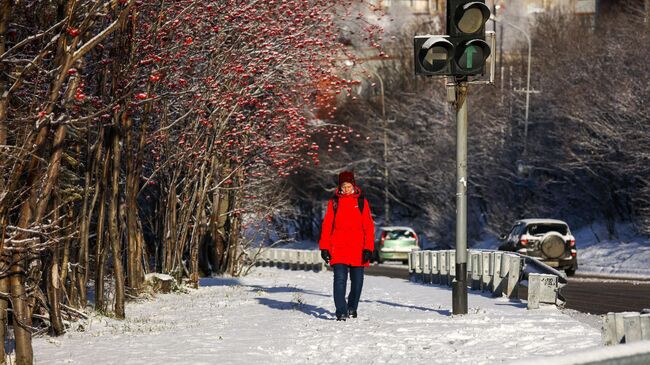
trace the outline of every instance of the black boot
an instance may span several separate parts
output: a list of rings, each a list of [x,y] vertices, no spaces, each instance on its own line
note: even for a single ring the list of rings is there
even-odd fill
[[[357,318],[357,311],[355,310],[349,310],[349,317],[353,318]]]
[[[341,315],[337,314],[336,316],[336,320],[339,321],[347,321],[345,320],[349,317],[346,315]]]

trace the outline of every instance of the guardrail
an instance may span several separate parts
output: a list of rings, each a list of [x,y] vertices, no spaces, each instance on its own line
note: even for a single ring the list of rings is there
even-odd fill
[[[266,266],[292,270],[306,270],[319,271],[324,269],[324,263],[320,255],[320,251],[312,250],[278,249],[274,248],[268,248],[248,254],[249,258],[253,261],[256,266]]]
[[[467,259],[467,278],[468,286],[473,290],[487,291],[492,292],[494,296],[505,296],[512,299],[524,297],[528,302],[528,309],[537,309],[540,303],[557,304],[562,301],[558,294],[559,288],[567,281],[560,273],[535,259],[510,252],[482,250],[468,250]],[[456,276],[455,269],[455,250],[443,250],[435,251],[422,250],[410,252],[409,257],[409,271],[412,279],[419,282],[443,285],[450,285]]]
[[[650,313],[643,314],[636,312],[626,312],[616,313],[610,312],[603,316],[602,338],[605,345],[612,345],[624,343],[638,342],[639,341],[650,340]]]
[[[546,365],[550,364],[557,365],[646,365],[650,364],[650,341],[645,341],[614,347],[601,347],[593,349],[587,349],[574,352],[569,352],[565,354],[546,357],[527,358],[507,363],[507,365]]]

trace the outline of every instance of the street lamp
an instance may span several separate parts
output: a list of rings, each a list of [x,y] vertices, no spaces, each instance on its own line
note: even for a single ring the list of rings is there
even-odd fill
[[[514,24],[504,20],[491,16],[490,19],[495,22],[500,22],[522,32],[525,36],[528,44],[528,51],[527,72],[526,91],[525,112],[524,135],[524,145],[523,156],[525,157],[527,154],[527,145],[528,123],[529,108],[530,90],[531,61],[531,54],[532,44],[530,36],[524,29]]]
[[[385,212],[384,224],[389,226],[390,222],[389,198],[388,191],[388,181],[389,177],[388,166],[388,151],[387,120],[385,110],[384,87],[383,78],[378,73],[373,70],[367,69],[363,69],[370,73],[378,79],[380,86],[380,93],[381,111],[383,126],[383,153],[384,175],[384,214]],[[356,64],[352,61],[348,61],[343,62],[348,66],[351,67]]]
[[[388,169],[388,150],[387,121],[385,112],[384,91],[384,85],[382,77],[379,74],[372,70],[367,70],[375,76],[379,80],[380,86],[381,109],[383,125],[383,152],[384,174],[384,202],[385,222],[385,226],[390,224],[389,204],[388,189],[389,174]]]

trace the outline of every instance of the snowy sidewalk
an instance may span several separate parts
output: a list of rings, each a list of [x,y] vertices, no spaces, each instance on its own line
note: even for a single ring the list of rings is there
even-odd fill
[[[450,288],[417,284],[398,279],[366,276],[358,318],[342,322],[333,321],[332,272],[287,271],[270,268],[257,268],[249,276],[238,279],[203,279],[201,288],[186,294],[159,295],[154,301],[127,304],[127,320],[120,321],[94,316],[85,326],[83,332],[72,330],[60,338],[43,337],[33,340],[36,364],[303,364],[308,363],[347,364],[496,364],[536,356],[547,356],[600,346],[601,337],[599,329],[578,321],[551,306],[532,311],[525,310],[525,304],[500,298],[496,299],[470,291],[468,316],[450,316],[451,294]]]

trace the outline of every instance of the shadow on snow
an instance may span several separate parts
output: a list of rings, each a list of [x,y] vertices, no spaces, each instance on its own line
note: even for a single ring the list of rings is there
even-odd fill
[[[273,299],[265,298],[255,298],[259,303],[267,306],[270,308],[281,310],[295,310],[320,319],[333,319],[334,314],[326,309],[316,306],[298,302],[293,302],[281,301]]]

